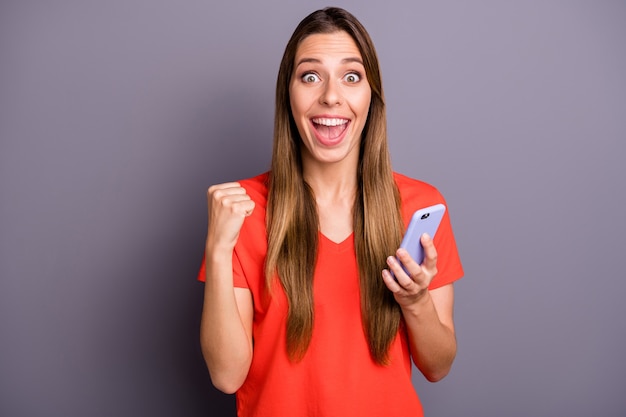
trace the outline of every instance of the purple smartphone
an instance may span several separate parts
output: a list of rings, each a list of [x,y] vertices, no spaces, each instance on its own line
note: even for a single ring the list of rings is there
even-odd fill
[[[420,241],[421,236],[426,232],[433,239],[445,212],[446,208],[443,204],[437,204],[416,211],[413,215],[403,239],[400,247],[406,249],[411,256],[418,264],[422,264],[424,257],[424,251]]]

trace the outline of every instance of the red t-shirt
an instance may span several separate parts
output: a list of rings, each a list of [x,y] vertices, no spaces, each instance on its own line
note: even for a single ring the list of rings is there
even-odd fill
[[[267,173],[239,182],[256,204],[253,214],[244,221],[233,255],[234,286],[251,289],[254,305],[253,331],[254,347],[253,360],[246,380],[236,394],[238,415],[242,417],[319,416],[371,416],[402,417],[423,415],[421,404],[411,382],[411,362],[406,332],[402,326],[389,351],[391,363],[386,366],[377,365],[371,358],[361,319],[359,282],[353,234],[341,243],[333,242],[320,233],[317,262],[314,277],[314,325],[311,343],[302,361],[295,363],[290,362],[286,353],[286,330],[287,300],[278,281],[271,298],[265,290],[264,261],[267,249],[265,218],[267,190]],[[441,287],[462,277],[463,273],[448,215],[447,209],[434,239],[438,254],[438,273],[430,285],[430,289]],[[402,199],[402,213],[406,226],[414,210],[446,201],[433,186],[399,174],[394,174]],[[204,261],[197,279],[205,281]]]

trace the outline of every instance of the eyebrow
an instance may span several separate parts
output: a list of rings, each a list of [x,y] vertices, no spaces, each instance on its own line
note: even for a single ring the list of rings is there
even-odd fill
[[[342,65],[343,64],[353,63],[357,63],[363,65],[364,65],[362,59],[358,57],[349,57],[341,60]],[[296,67],[304,63],[321,63],[322,61],[316,58],[305,58],[307,57],[303,58],[297,62]]]

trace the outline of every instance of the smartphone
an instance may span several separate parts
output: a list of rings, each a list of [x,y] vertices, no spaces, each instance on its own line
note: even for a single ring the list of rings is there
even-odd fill
[[[415,211],[411,219],[409,225],[401,243],[400,247],[406,249],[411,256],[418,264],[422,264],[424,257],[424,251],[420,241],[421,236],[426,233],[433,239],[445,212],[446,208],[444,204],[437,204]]]

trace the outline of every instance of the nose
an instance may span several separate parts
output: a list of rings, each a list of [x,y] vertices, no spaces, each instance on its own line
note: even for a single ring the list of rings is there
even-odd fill
[[[330,80],[325,83],[321,92],[320,99],[320,104],[328,106],[333,106],[340,105],[343,100],[341,93],[341,89],[337,81]]]

